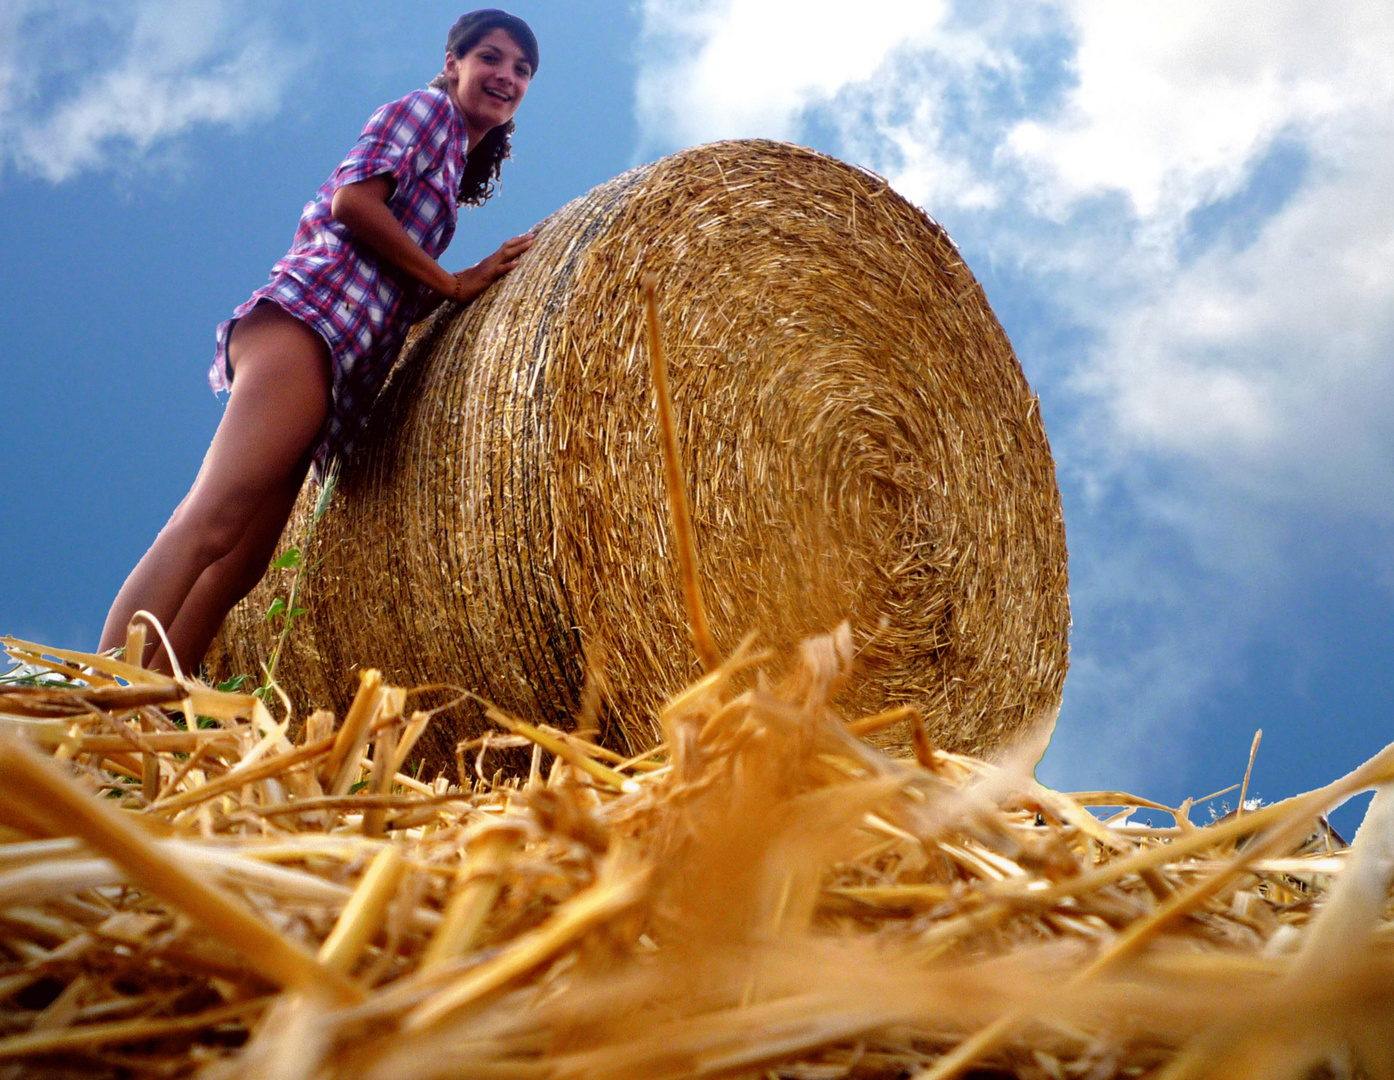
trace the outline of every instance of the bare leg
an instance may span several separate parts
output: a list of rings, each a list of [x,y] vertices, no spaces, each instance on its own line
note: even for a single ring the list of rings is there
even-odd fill
[[[273,493],[267,501],[265,510],[249,528],[236,548],[204,571],[186,598],[167,634],[178,657],[203,657],[219,630],[227,612],[259,583],[275,551],[309,468],[310,458],[306,455],[282,490]],[[149,663],[156,670],[168,670],[170,666],[161,645]]]
[[[237,323],[228,349],[235,376],[230,401],[192,488],[120,590],[108,616],[99,648],[108,649],[124,642],[127,624],[137,610],[149,610],[169,629],[176,625],[189,598],[197,605],[183,618],[189,629],[183,645],[172,642],[185,670],[199,662],[212,634],[203,630],[212,621],[214,633],[236,597],[218,610],[232,591],[226,584],[246,580],[270,533],[279,536],[294,500],[285,493],[303,478],[306,459],[323,425],[329,407],[330,369],[327,347],[315,332],[273,304],[262,304]],[[195,589],[205,572],[225,559],[229,560],[204,589]]]

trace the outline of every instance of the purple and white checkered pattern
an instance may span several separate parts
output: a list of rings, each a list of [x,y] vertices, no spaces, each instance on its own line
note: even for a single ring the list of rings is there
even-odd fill
[[[427,288],[379,261],[370,250],[356,242],[331,213],[332,197],[340,186],[387,174],[396,185],[387,205],[412,238],[433,258],[438,258],[454,236],[458,211],[456,202],[468,141],[463,119],[443,91],[424,88],[382,107],[372,116],[354,147],[304,210],[290,251],[273,267],[269,281],[217,328],[217,352],[208,377],[214,391],[229,390],[233,379],[225,355],[231,324],[263,299],[272,300],[321,334],[329,348],[333,368],[332,407],[314,460],[321,475],[331,459],[349,454],[364,425],[368,411],[399,351]]]

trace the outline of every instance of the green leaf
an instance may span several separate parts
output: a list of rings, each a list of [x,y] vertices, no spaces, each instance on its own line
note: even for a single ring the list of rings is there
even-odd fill
[[[22,665],[17,665],[8,671],[0,675],[0,685],[10,685],[28,687],[43,687],[51,689],[87,689],[87,687],[79,683],[63,679],[52,672],[31,670]]]
[[[363,780],[352,784],[347,792],[351,795],[357,793],[369,785],[370,781],[368,780]]]
[[[296,618],[308,612],[308,609],[303,607],[298,607],[291,610],[288,617],[292,619]]]
[[[217,721],[209,716],[199,715],[195,718],[198,729],[213,729],[219,726]]]
[[[301,559],[301,553],[299,548],[293,547],[289,549],[271,564],[271,569],[289,569],[297,567],[300,563]]]
[[[248,674],[239,674],[217,684],[216,688],[219,692],[230,693],[240,693],[243,687],[250,678]]]
[[[263,621],[269,622],[281,615],[286,611],[286,604],[281,598],[277,597],[272,603],[268,609]]]

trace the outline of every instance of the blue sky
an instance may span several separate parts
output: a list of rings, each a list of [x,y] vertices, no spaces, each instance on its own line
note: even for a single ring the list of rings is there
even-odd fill
[[[1382,0],[1320,6],[1294,0],[1191,0],[1123,5],[1097,0],[863,0],[853,25],[844,6],[813,0],[657,0],[611,5],[515,0],[540,37],[544,63],[524,105],[502,196],[465,216],[445,265],[460,269],[576,195],[637,162],[707,139],[751,135],[793,139],[876,169],[948,227],[989,295],[1041,397],[1065,499],[1075,624],[1064,711],[1041,776],[1062,787],[1129,787],[1165,801],[1203,794],[1239,779],[1255,728],[1266,731],[1252,787],[1271,799],[1330,780],[1394,738],[1394,408],[1394,11]],[[0,425],[8,468],[0,499],[0,631],[79,648],[93,645],[112,594],[191,481],[221,411],[204,380],[215,325],[260,282],[288,242],[301,206],[347,149],[372,109],[434,75],[454,6],[210,0],[0,0]]]

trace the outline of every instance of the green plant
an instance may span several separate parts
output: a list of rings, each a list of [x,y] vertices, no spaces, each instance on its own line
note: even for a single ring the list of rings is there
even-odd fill
[[[84,689],[83,684],[64,679],[56,673],[33,668],[25,664],[18,664],[7,671],[0,673],[0,687],[8,686],[25,687],[41,686],[51,689]]]

